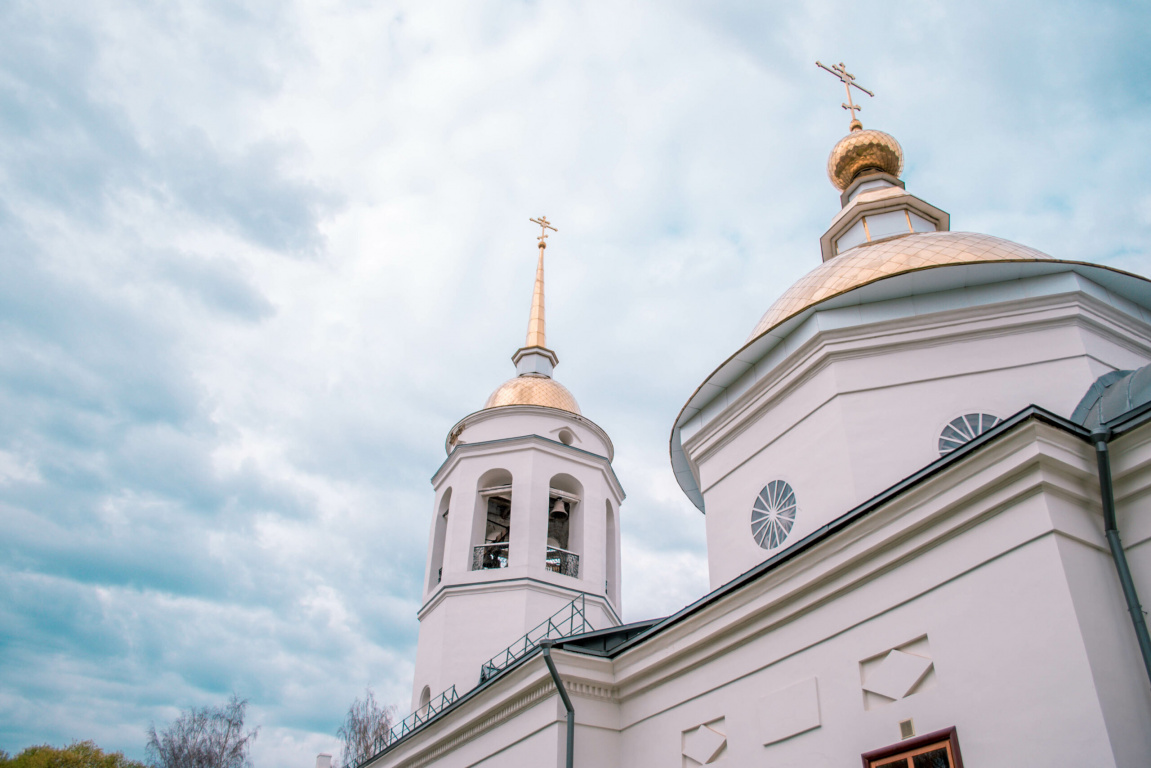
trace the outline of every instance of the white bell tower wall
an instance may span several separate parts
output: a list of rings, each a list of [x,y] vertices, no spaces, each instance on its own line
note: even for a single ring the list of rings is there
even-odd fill
[[[432,479],[435,490],[413,692],[413,708],[418,706],[425,686],[434,698],[453,685],[461,696],[479,683],[481,666],[582,594],[590,627],[600,629],[620,625],[619,507],[625,496],[611,467],[612,445],[606,434],[589,420],[558,409],[535,406],[509,406],[473,413],[452,430],[448,458]]]

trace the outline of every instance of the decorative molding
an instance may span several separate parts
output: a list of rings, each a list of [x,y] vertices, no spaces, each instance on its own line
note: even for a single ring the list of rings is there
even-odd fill
[[[599,471],[617,497],[616,503],[621,505],[626,496],[609,458],[538,434],[527,434],[472,443],[464,443],[456,446],[432,476],[431,483],[437,492],[450,473],[465,459],[533,449],[543,449],[558,457],[577,461],[585,466]],[[535,407],[531,406],[505,406],[504,408]]]
[[[934,663],[931,654],[928,638],[926,634],[916,639],[859,662],[861,683],[864,700],[864,709],[869,710],[905,698],[929,686],[933,678]]]
[[[618,689],[614,687],[609,687],[580,681],[576,681],[565,679],[561,677],[569,694],[576,697],[614,702],[618,700]]]
[[[497,419],[509,414],[538,414],[572,422],[588,428],[603,440],[608,450],[607,461],[612,461],[614,457],[614,446],[606,432],[600,426],[583,415],[559,409],[535,405],[510,405],[497,408],[485,408],[467,415],[453,426],[445,443],[446,453],[451,454],[457,446],[452,441],[453,433],[458,437],[467,427],[486,420]]]
[[[712,764],[717,762],[725,755],[727,744],[727,739],[725,717],[716,719],[681,732],[681,750],[683,768],[694,768],[694,766]]]
[[[605,613],[614,618],[618,627],[624,623],[607,596],[600,593],[586,591],[572,586],[545,581],[535,576],[514,576],[509,578],[457,583],[440,583],[433,594],[418,610],[417,617],[421,622],[425,615],[452,595],[500,592],[530,588],[559,597],[569,598],[583,594],[590,603],[605,610]],[[492,570],[471,572],[471,573],[490,574]]]

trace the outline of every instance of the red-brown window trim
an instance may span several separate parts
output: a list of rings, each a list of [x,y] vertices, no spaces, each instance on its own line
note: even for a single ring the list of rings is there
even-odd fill
[[[949,742],[954,760],[954,768],[963,768],[963,763],[959,748],[956,728],[952,727],[913,738],[885,747],[862,754],[863,768],[870,768],[872,762],[936,743],[945,741]]]

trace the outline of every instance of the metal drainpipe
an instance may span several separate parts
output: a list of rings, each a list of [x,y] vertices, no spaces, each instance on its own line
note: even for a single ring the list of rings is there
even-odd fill
[[[554,641],[546,640],[540,643],[544,659],[566,710],[567,729],[566,734],[566,768],[573,768],[574,762],[574,709],[550,653]]]
[[[1096,450],[1106,536],[1117,571],[1134,627],[1149,682],[1151,682],[1151,635],[1149,635],[1145,617],[1134,585],[1118,531],[1108,445],[1112,433],[1109,430],[1092,434],[1091,438]]]

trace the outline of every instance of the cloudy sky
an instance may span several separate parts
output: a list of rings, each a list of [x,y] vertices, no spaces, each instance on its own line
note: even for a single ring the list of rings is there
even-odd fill
[[[878,96],[864,101],[863,124],[893,133],[905,148],[908,189],[951,213],[953,229],[992,233],[1062,256],[1151,274],[1150,10],[1142,3],[978,2],[408,2],[251,0],[247,2],[8,2],[0,3],[0,749],[88,738],[140,758],[149,722],[162,726],[187,706],[222,703],[231,691],[250,699],[257,768],[309,768],[317,751],[329,751],[346,705],[367,686],[405,713],[410,693],[419,593],[432,501],[429,479],[442,460],[445,433],[514,371],[509,359],[525,332],[535,258],[533,217],[545,213],[559,228],[548,251],[548,339],[562,359],[556,375],[617,444],[616,470],[629,495],[622,511],[625,619],[666,615],[706,591],[703,519],[677,490],[667,460],[671,422],[696,385],[741,342],[773,299],[819,261],[818,238],[839,206],[825,173],[826,154],[847,128],[840,84],[813,63],[843,61]]]

